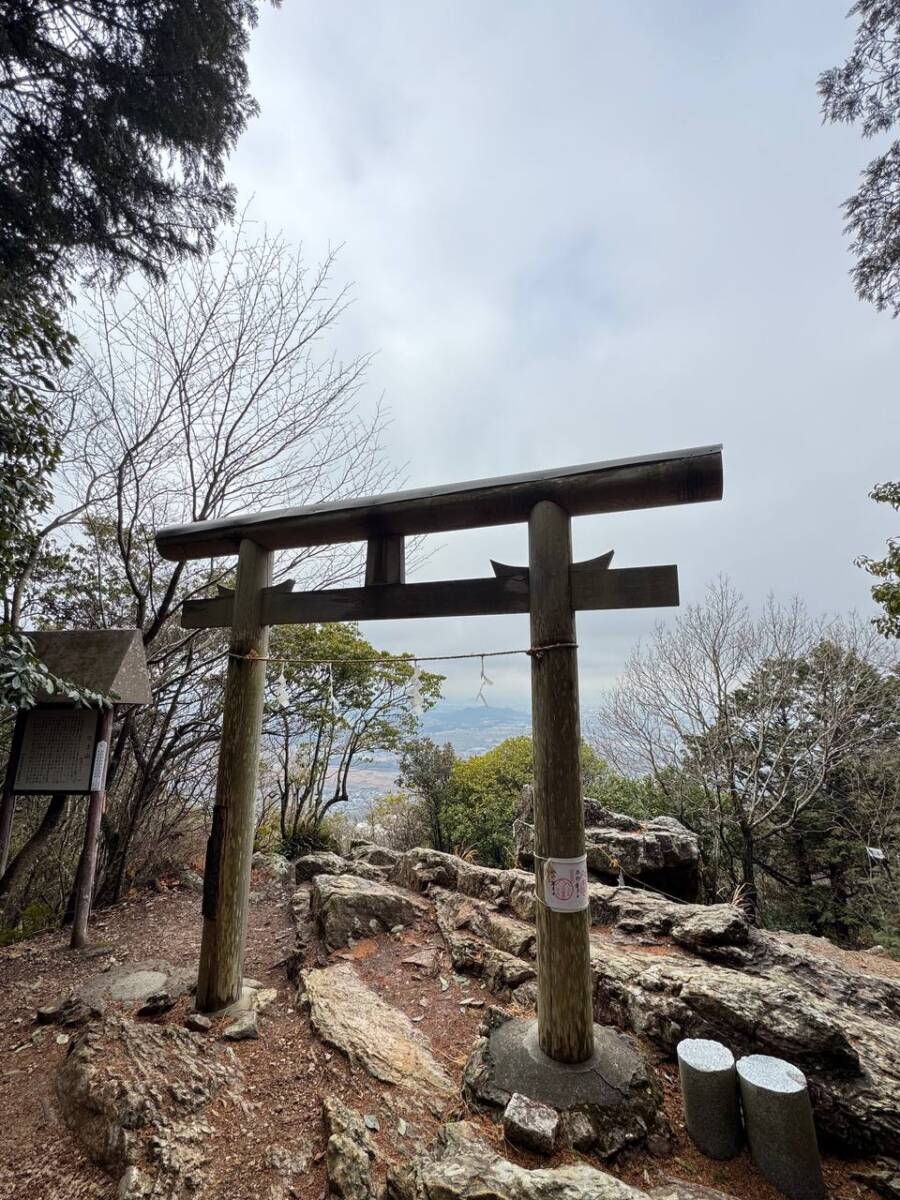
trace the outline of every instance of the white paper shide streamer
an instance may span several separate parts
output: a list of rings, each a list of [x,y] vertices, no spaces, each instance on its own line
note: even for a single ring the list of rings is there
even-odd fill
[[[480,656],[480,685],[475,698],[476,704],[479,700],[485,707],[489,707],[485,694],[485,688],[489,686],[493,686],[493,680],[486,675],[484,663],[484,656]]]

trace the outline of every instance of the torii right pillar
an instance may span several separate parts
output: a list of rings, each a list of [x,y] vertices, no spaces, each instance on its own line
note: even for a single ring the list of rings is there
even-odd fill
[[[532,509],[529,520],[529,577],[532,665],[531,670],[534,766],[534,837],[538,986],[538,1040],[541,1051],[556,1062],[574,1064],[591,1059],[594,1043],[589,948],[589,921],[580,753],[581,744],[575,615],[571,595],[571,520],[567,512],[553,501],[541,501]]]

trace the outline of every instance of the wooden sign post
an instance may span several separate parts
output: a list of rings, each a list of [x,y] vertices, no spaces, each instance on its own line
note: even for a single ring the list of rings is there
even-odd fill
[[[540,1048],[556,1063],[582,1063],[593,1053],[584,822],[581,782],[575,611],[678,605],[677,567],[669,566],[610,570],[611,553],[584,563],[571,563],[571,516],[716,500],[722,495],[721,448],[714,446],[642,457],[198,523],[162,529],[155,540],[163,556],[176,561],[239,554],[236,592],[184,603],[181,622],[185,628],[231,627],[231,647],[212,833],[208,842],[203,907],[204,925],[197,999],[201,1011],[216,1011],[240,995],[263,699],[264,665],[252,657],[265,655],[267,627],[272,624],[518,613],[530,613],[531,632],[538,958],[538,1027]],[[530,565],[516,568],[494,563],[494,577],[426,583],[405,583],[405,536],[527,521]],[[352,542],[367,542],[366,586],[299,593],[268,583],[274,550]]]
[[[103,710],[80,708],[51,695],[40,697],[37,707],[17,713],[0,807],[0,878],[6,871],[17,795],[52,795],[60,805],[71,795],[88,795],[84,842],[76,873],[74,917],[70,944],[75,950],[85,946],[93,896],[99,835],[106,797],[106,783],[115,706],[148,704],[151,696],[142,639],[138,630],[97,630],[93,631],[41,631],[27,633],[37,655],[53,673],[81,688],[110,698],[110,707]]]

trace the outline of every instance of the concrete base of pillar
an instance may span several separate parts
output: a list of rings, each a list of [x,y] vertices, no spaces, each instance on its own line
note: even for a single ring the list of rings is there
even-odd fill
[[[463,1090],[470,1105],[500,1114],[516,1093],[560,1113],[558,1144],[611,1157],[628,1145],[646,1144],[658,1153],[667,1153],[669,1130],[661,1110],[662,1093],[652,1068],[631,1038],[610,1027],[594,1025],[595,1050],[592,1058],[581,1064],[563,1064],[549,1058],[538,1046],[537,1021],[510,1019],[498,1010],[492,1010],[464,1070]]]

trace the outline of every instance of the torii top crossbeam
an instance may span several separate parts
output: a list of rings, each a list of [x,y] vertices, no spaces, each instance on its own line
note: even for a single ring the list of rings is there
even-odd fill
[[[341,543],[388,536],[423,534],[524,522],[538,501],[552,500],[573,516],[718,500],[722,494],[722,446],[715,445],[569,467],[278,510],[163,528],[155,539],[163,557],[176,561],[237,554],[243,538],[270,550]]]

